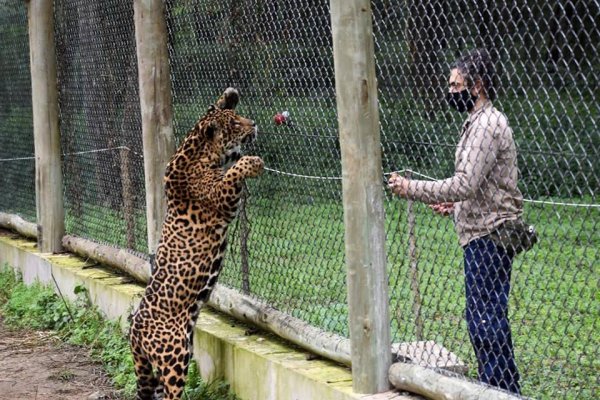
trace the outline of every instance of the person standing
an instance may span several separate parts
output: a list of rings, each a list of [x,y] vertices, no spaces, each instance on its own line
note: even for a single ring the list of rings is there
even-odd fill
[[[388,185],[392,192],[401,197],[427,203],[437,213],[443,215],[453,214],[460,245],[464,248],[464,267],[466,291],[466,319],[469,335],[478,363],[478,373],[480,381],[520,395],[519,374],[515,361],[508,312],[508,305],[512,264],[513,259],[518,250],[495,239],[497,232],[512,221],[520,221],[523,210],[523,197],[517,186],[518,175],[516,146],[506,116],[495,108],[491,102],[496,99],[495,69],[488,52],[484,49],[476,49],[455,61],[451,67],[447,97],[449,105],[458,111],[469,113],[463,125],[455,156],[455,173],[451,178],[434,181],[410,180],[392,172]]]

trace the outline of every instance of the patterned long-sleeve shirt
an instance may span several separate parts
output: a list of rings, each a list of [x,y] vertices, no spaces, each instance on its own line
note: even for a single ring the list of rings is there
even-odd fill
[[[487,235],[505,221],[517,219],[522,213],[523,196],[517,186],[518,175],[517,162],[517,153],[512,131],[508,124],[506,116],[489,104],[473,112],[464,123],[455,156],[455,175],[447,179],[432,181],[410,180],[408,187],[408,198],[428,203],[455,202],[454,215],[455,225],[461,247],[473,240]]]

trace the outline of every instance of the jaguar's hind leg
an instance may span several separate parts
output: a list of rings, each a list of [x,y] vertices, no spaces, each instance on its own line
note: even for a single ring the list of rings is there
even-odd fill
[[[184,336],[173,341],[175,348],[174,352],[165,359],[159,362],[160,367],[160,384],[164,386],[164,400],[177,400],[181,398],[185,386],[191,354],[189,348],[189,342]]]
[[[130,345],[132,353],[137,383],[136,396],[136,400],[154,400],[156,391],[159,386],[159,380],[154,373],[151,361],[142,348],[140,341],[141,332],[135,329],[135,325],[130,328]]]
[[[156,396],[157,388],[159,388],[159,379],[154,375],[150,361],[146,358],[134,352],[134,367],[137,381],[136,400],[153,400],[157,398]]]

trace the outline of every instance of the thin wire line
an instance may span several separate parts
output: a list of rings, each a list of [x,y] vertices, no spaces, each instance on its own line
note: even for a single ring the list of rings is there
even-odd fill
[[[557,205],[574,207],[593,208],[600,208],[600,204],[573,203],[559,202],[543,200],[523,199],[524,202],[534,203],[536,204]],[[415,171],[408,169],[397,171],[398,173],[409,172],[415,175],[419,176],[424,177],[431,180],[437,180],[437,179]],[[389,173],[383,175],[389,175]]]
[[[308,179],[327,180],[339,180],[343,179],[341,177],[319,176],[314,176],[304,175],[292,173],[281,171],[274,169],[268,168],[264,168],[265,170],[279,174],[283,175]]]
[[[144,156],[132,150],[126,146],[119,146],[117,147],[108,148],[93,150],[76,152],[63,154],[63,156],[81,155],[84,154],[95,153],[121,149],[129,151],[138,156],[141,158]]]
[[[431,177],[429,176],[410,169],[401,169],[403,170],[395,171],[397,173],[404,173],[409,172],[414,175],[418,176],[423,177],[430,180],[437,180],[437,178]],[[394,172],[390,173],[384,173],[384,176],[390,175]]]
[[[523,201],[536,204],[557,205],[562,206],[588,208],[600,208],[600,204],[572,203],[541,200],[529,199],[523,199]],[[322,176],[314,176],[291,173],[269,168],[265,168],[265,170],[282,175],[306,179],[327,180],[342,180],[342,177]],[[125,146],[119,146],[117,147],[100,149],[62,154],[64,157],[109,151],[122,149],[127,150],[142,158],[144,157]],[[435,178],[410,169],[403,169],[394,172],[399,173],[411,172],[409,173],[431,180],[438,180]],[[35,159],[35,157],[17,157],[19,158],[0,159],[0,162],[24,160],[28,160]],[[393,174],[391,172],[382,174],[386,176]]]
[[[577,203],[573,203],[557,202],[540,200],[528,199],[523,199],[523,201],[532,203],[541,204],[555,205],[568,206],[574,207],[591,208],[600,208],[600,204],[595,204]]]
[[[0,162],[15,161],[24,160],[28,160],[35,159],[35,157],[19,157],[17,158],[12,158],[0,159]]]
[[[53,273],[53,268],[50,268],[50,273],[54,283],[59,295],[60,296],[65,307],[69,315],[71,322],[73,323],[75,322],[73,314],[61,290],[55,277]]]
[[[600,208],[600,204],[574,203],[560,202],[543,200],[527,199],[526,198],[522,200],[525,202],[538,204],[553,205],[574,207],[589,208]],[[308,179],[336,180],[341,180],[341,177],[330,177],[312,176],[296,174],[277,170],[275,169],[265,168],[266,170],[283,175]],[[431,180],[436,180],[438,179],[418,172],[410,169],[403,169],[394,172],[401,173],[409,172],[412,174]],[[385,176],[390,176],[393,172],[392,172],[382,174]]]
[[[309,179],[334,180],[342,180],[342,177],[322,176],[314,176],[291,173],[265,167],[264,169],[268,171],[287,176],[297,177]],[[420,173],[407,169],[398,171],[394,171],[397,173],[410,172],[416,175],[424,177],[432,180],[436,180],[436,179]],[[382,174],[385,176],[391,175],[394,172],[391,172]]]
[[[120,146],[116,147],[107,148],[92,150],[75,152],[71,153],[63,153],[62,156],[67,157],[77,155],[81,155],[86,154],[103,152],[115,150],[127,150],[143,159],[143,155],[136,152],[125,146]],[[0,162],[14,161],[25,160],[32,160],[36,158],[34,155],[29,157],[22,157],[12,158],[0,159]]]

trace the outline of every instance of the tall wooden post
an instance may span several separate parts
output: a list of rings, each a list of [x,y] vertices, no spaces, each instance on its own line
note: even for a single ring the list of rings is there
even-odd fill
[[[32,86],[32,103],[36,166],[36,202],[38,233],[38,245],[41,252],[60,252],[62,248],[61,241],[65,231],[64,219],[63,186],[61,168],[61,154],[58,103],[56,57],[54,34],[53,0],[29,0],[28,5],[28,16],[31,72]]]
[[[347,274],[353,386],[355,392],[374,393],[388,390],[388,374],[391,358],[389,304],[386,266],[381,151],[378,110],[371,8],[369,0],[330,0],[331,10],[339,131],[342,156],[342,169]]]
[[[155,252],[160,236],[161,227],[166,211],[163,178],[167,164],[175,149],[173,130],[173,120],[171,86],[168,56],[166,23],[164,17],[164,5],[162,0],[134,0],[134,9],[138,67],[143,139],[147,213],[148,247],[151,254]]]

